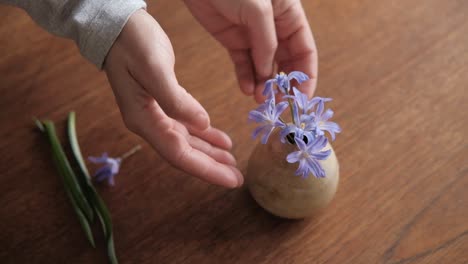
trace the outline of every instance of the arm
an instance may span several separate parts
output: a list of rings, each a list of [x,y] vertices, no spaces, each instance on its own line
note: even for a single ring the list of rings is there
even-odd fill
[[[14,5],[23,9],[30,15],[35,22],[48,31],[56,35],[74,40],[78,47],[82,55],[98,67],[102,69],[104,60],[109,50],[129,18],[136,10],[146,8],[146,3],[142,0],[0,0],[0,2]]]

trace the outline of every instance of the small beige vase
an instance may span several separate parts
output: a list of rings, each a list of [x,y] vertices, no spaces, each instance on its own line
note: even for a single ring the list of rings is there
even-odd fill
[[[311,174],[306,178],[294,175],[298,167],[298,163],[289,164],[286,160],[286,156],[290,153],[297,150],[297,146],[289,143],[282,143],[279,138],[279,132],[275,131],[270,137],[267,144],[258,143],[251,155],[248,165],[246,179],[247,185],[250,192],[259,205],[274,215],[285,218],[296,219],[305,218],[312,215],[329,204],[336,192],[339,180],[339,165],[334,151],[331,145],[328,143],[324,150],[331,149],[331,154],[325,161],[319,161],[325,172],[326,178],[317,178]]]

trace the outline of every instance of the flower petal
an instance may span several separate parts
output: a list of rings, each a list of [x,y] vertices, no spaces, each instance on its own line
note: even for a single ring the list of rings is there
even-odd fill
[[[301,159],[299,163],[298,169],[297,169],[295,174],[297,175],[301,175],[304,179],[305,178],[308,176],[309,172],[309,167],[304,159]]]
[[[268,94],[273,94],[275,93],[273,89],[273,83],[277,82],[276,81],[276,79],[270,79],[265,82],[265,87],[262,94],[265,96],[270,95]]]
[[[263,113],[259,112],[255,110],[251,110],[253,111],[250,111],[248,116],[249,120],[259,123],[263,123],[267,121],[269,121],[268,120]]]
[[[310,170],[311,170],[315,177],[320,178],[326,177],[325,176],[325,172],[321,165],[318,162],[318,161],[310,157],[308,158],[307,159],[307,164]]]
[[[333,117],[334,112],[330,109],[327,109],[320,118],[321,121],[326,121],[330,119],[332,117]]]
[[[317,116],[321,116],[323,112],[324,108],[325,101],[326,102],[333,100],[330,98],[315,97],[311,99],[311,103],[316,104],[318,105],[316,110]]]
[[[335,133],[339,133],[341,132],[341,128],[340,127],[337,123],[328,121],[327,122],[323,122],[320,126],[320,130],[329,132],[332,138],[332,140],[335,140]]]
[[[288,163],[294,163],[299,161],[302,153],[301,151],[296,151],[294,152],[293,152],[287,155],[286,159]]]
[[[311,154],[312,158],[313,157],[317,160],[324,160],[328,158],[331,153],[331,150],[329,149],[325,151],[322,151]]]
[[[121,159],[119,158],[113,159],[115,158],[108,158],[108,164],[109,164],[111,169],[111,173],[114,175],[118,173],[119,172],[120,164]]]
[[[261,142],[262,144],[266,144],[268,140],[269,136],[270,136],[274,129],[274,127],[272,126],[266,126],[265,128],[265,132],[263,136],[262,137]]]
[[[275,108],[273,118],[274,116],[273,120],[276,120],[284,111],[288,106],[288,103],[286,102],[281,102],[277,104]]]
[[[112,175],[111,170],[109,166],[106,165],[100,168],[94,173],[93,177],[94,177],[96,181],[101,182],[99,181],[104,181],[106,179],[111,175]]]
[[[288,79],[290,80],[295,79],[300,83],[304,82],[305,81],[309,80],[309,76],[302,72],[298,71],[293,71],[288,74]]]
[[[102,157],[94,157],[92,156],[88,157],[88,160],[93,163],[97,164],[101,163],[105,163],[107,161],[108,155],[107,153],[104,153],[100,156]]]
[[[324,136],[317,136],[314,141],[310,142],[309,143],[307,146],[307,151],[310,153],[314,153],[318,151],[320,151],[325,147],[328,142],[328,139]]]
[[[315,117],[316,116],[312,115],[302,114],[300,117],[300,123],[303,124],[304,124],[304,129],[307,130],[311,130],[315,129],[316,126]]]
[[[304,142],[302,138],[296,136],[295,139],[295,141],[297,145],[300,150],[305,151],[307,150],[307,146],[305,142]]]
[[[265,126],[260,126],[255,129],[252,134],[252,138],[254,139],[264,130],[266,126],[264,125]]]

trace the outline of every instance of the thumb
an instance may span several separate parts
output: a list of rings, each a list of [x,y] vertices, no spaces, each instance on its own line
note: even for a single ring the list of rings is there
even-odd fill
[[[142,51],[142,55],[137,59],[133,58],[128,69],[136,81],[155,99],[166,114],[174,119],[190,125],[201,131],[209,127],[210,123],[208,114],[198,101],[189,94],[178,82],[174,70],[175,59],[171,43],[169,39],[158,23],[151,17],[145,17],[150,23],[140,25],[135,31],[142,33],[136,37],[137,42],[136,49]]]

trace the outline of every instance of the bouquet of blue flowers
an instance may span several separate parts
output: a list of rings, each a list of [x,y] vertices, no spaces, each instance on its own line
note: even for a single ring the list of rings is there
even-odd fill
[[[325,109],[325,103],[332,100],[329,98],[315,97],[311,99],[305,94],[301,92],[295,87],[291,87],[291,81],[295,80],[300,84],[310,79],[306,74],[298,71],[294,71],[288,74],[282,72],[276,75],[275,78],[266,81],[263,93],[268,98],[258,108],[249,112],[249,120],[254,121],[260,125],[252,133],[253,139],[261,135],[261,143],[266,144],[271,134],[275,129],[279,129],[280,140],[285,144],[293,144],[297,146],[297,150],[287,155],[286,160],[290,163],[300,163],[295,175],[300,175],[305,178],[312,174],[318,178],[324,178],[326,173],[318,161],[327,159],[332,150],[323,150],[328,142],[325,132],[329,134],[331,140],[335,140],[335,134],[341,132],[341,128],[337,123],[329,121],[332,117],[334,113],[331,109]],[[281,116],[289,106],[292,117],[292,122],[286,122]],[[275,102],[277,97],[284,99],[283,101]]]

